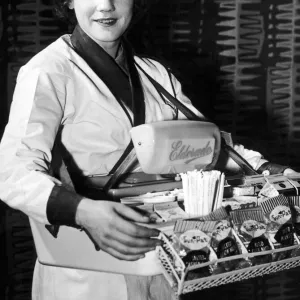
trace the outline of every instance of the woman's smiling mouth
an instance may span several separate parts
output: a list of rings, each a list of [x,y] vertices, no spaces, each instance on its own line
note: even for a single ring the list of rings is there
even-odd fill
[[[101,18],[103,19],[98,19],[94,21],[104,26],[112,26],[116,24],[117,20],[118,19],[112,18]]]

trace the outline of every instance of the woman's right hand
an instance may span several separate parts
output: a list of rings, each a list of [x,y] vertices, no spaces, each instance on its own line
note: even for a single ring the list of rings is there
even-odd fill
[[[85,198],[79,203],[76,214],[76,224],[83,227],[94,243],[100,247],[100,249],[119,259],[131,261],[137,260],[144,257],[145,253],[149,251],[154,250],[156,246],[161,244],[160,240],[156,239],[159,233],[157,229],[150,228],[136,224],[135,222],[149,224],[151,221],[151,217],[148,213],[143,214],[123,204],[109,201],[96,201]]]

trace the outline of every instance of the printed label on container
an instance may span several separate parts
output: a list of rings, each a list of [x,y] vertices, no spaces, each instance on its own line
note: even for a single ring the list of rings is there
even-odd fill
[[[276,207],[275,207],[270,214],[270,220],[278,224],[282,225],[284,224],[291,219],[291,212],[289,208],[289,207],[281,205]]]
[[[209,245],[210,239],[206,234],[199,230],[190,230],[180,235],[179,239],[180,243],[186,247],[191,250],[199,250]]]
[[[253,238],[259,237],[259,236],[263,235],[266,231],[266,225],[255,220],[246,220],[248,221],[244,221],[240,228],[241,232],[241,233],[246,234]]]
[[[253,238],[250,242],[247,248],[247,251],[251,253],[255,252],[259,252],[271,250],[271,246],[268,240],[268,239],[263,236],[261,236],[259,237]]]
[[[201,250],[197,250],[193,251],[190,251],[183,259],[184,264],[187,266],[191,266],[207,262],[209,261],[209,253]]]
[[[221,220],[221,221],[217,223],[212,234],[212,236],[216,241],[220,241],[226,238],[230,234],[231,228],[230,223],[226,220]]]
[[[217,251],[217,254],[218,258],[222,258],[231,256],[238,255],[239,253],[238,244],[237,246],[236,240],[230,237],[227,237],[219,243]]]
[[[281,226],[277,232],[274,237],[277,242],[285,246],[290,246],[294,245],[294,241],[293,230],[292,224],[288,223]]]

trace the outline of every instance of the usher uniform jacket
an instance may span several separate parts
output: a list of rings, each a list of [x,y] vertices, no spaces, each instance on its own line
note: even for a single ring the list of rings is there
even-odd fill
[[[73,225],[77,206],[82,196],[67,190],[57,179],[50,175],[49,171],[53,156],[51,151],[57,138],[67,156],[82,176],[97,174],[107,175],[123,153],[130,140],[129,131],[132,127],[133,114],[128,105],[124,104],[125,110],[121,106],[105,82],[99,78],[87,62],[75,50],[72,41],[72,35],[64,35],[36,55],[20,69],[18,76],[9,118],[0,146],[0,198],[10,206],[23,212],[31,218],[44,224]],[[127,299],[126,283],[123,275],[94,272],[41,265],[37,262],[35,267],[32,292],[34,300],[66,300]],[[165,89],[200,117],[201,115],[192,105],[190,101],[182,92],[180,83],[161,64],[154,60],[134,56],[143,89],[145,106],[145,123],[185,118],[177,109],[159,94],[141,69],[162,85]],[[264,161],[259,153],[240,147],[236,148],[256,170]],[[121,48],[115,62],[126,72],[126,62]],[[87,39],[82,39],[87,46],[93,41]],[[77,33],[79,39],[82,32]],[[66,212],[62,215],[59,211]]]

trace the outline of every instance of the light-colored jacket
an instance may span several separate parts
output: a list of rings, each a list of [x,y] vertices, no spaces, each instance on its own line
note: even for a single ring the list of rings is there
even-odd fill
[[[30,217],[42,223],[48,224],[46,209],[48,199],[56,179],[49,176],[48,172],[52,157],[51,151],[59,128],[62,128],[61,141],[83,175],[100,174],[107,174],[119,158],[130,141],[129,131],[132,127],[127,116],[108,88],[79,55],[72,48],[69,35],[64,35],[30,60],[19,72],[9,118],[0,146],[0,198],[10,206],[22,211]],[[127,299],[123,276],[42,266],[38,264],[35,272],[33,292],[35,299],[63,300],[70,299],[77,300],[90,299]],[[176,114],[174,107],[168,103],[163,101],[145,75],[139,71],[144,90],[146,111],[146,123],[173,119]],[[136,63],[165,88],[170,93],[174,95],[167,70],[157,61],[135,57]],[[172,76],[177,99],[183,102],[194,112],[201,115],[192,105],[189,99],[182,93],[180,83]],[[259,153],[243,149],[243,154],[256,168],[263,162]],[[178,118],[185,118],[180,112]]]

